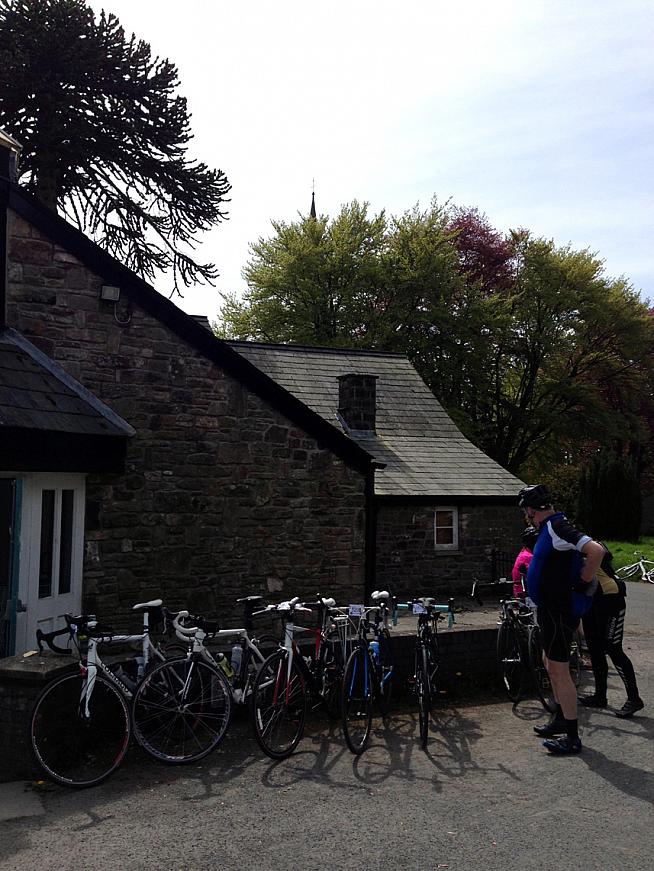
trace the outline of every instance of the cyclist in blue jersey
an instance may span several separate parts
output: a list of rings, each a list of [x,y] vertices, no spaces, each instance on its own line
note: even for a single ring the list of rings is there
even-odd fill
[[[566,755],[579,753],[582,747],[578,732],[576,689],[569,670],[569,655],[572,636],[579,622],[579,616],[576,612],[574,591],[589,592],[605,552],[603,546],[574,528],[563,514],[554,510],[551,497],[545,485],[534,485],[522,489],[519,494],[519,504],[530,524],[539,530],[527,576],[528,594],[537,606],[537,618],[541,631],[544,663],[551,681],[557,708],[549,723],[533,727],[536,733],[547,740],[542,743],[551,754]]]

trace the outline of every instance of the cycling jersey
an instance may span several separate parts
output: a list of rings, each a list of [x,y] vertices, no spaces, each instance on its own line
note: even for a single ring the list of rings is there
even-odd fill
[[[552,610],[567,614],[571,611],[571,593],[573,585],[578,582],[583,562],[581,550],[592,538],[575,529],[562,513],[554,513],[541,524],[527,576],[527,585],[529,595],[537,605],[546,607]]]

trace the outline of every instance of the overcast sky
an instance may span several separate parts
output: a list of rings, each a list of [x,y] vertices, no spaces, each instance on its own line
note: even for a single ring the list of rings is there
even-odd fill
[[[306,0],[174,0],[92,0],[91,7],[116,13],[125,29],[150,42],[154,53],[169,58],[179,69],[182,93],[188,100],[195,135],[188,153],[225,172],[232,186],[229,220],[200,238],[199,257],[216,262],[221,274],[217,287],[189,288],[179,303],[187,312],[217,317],[221,291],[243,292],[242,272],[251,242],[272,234],[271,219],[293,220],[309,211],[313,178],[318,212],[334,216],[351,199],[369,202],[372,210],[400,214],[418,202],[425,208],[433,196],[482,210],[497,229],[527,228],[560,244],[589,249],[603,257],[609,276],[625,275],[645,297],[654,298],[654,3],[650,0],[431,0],[332,0],[319,4]]]

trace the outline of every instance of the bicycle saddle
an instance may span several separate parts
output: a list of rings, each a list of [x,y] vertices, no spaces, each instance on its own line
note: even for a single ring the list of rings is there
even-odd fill
[[[373,602],[382,601],[387,601],[390,597],[389,591],[373,591],[371,598]]]
[[[133,611],[141,611],[152,610],[158,608],[162,606],[162,599],[156,599],[148,602],[136,604],[132,608]]]

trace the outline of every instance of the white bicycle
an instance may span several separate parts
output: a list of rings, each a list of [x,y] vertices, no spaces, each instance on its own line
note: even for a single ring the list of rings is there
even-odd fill
[[[633,554],[639,558],[637,562],[622,567],[616,570],[616,577],[621,580],[634,579],[654,584],[654,561],[646,559],[643,555],[636,552]]]

